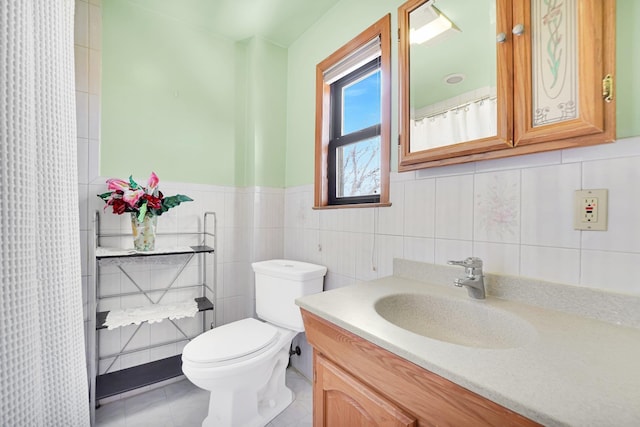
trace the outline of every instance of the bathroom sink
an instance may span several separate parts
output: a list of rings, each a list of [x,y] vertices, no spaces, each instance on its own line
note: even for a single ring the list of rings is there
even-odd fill
[[[421,294],[396,294],[380,298],[375,304],[375,311],[386,320],[403,329],[422,336],[450,343],[469,347],[495,349],[504,349],[520,347],[530,341],[535,335],[535,330],[528,322],[514,314],[491,306],[484,301],[448,299]]]

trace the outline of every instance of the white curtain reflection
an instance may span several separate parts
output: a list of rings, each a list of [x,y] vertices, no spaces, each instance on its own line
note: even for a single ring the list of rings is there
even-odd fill
[[[411,127],[410,142],[411,152],[415,152],[477,139],[497,135],[497,101],[495,97],[475,102],[427,117],[416,120],[411,119]]]

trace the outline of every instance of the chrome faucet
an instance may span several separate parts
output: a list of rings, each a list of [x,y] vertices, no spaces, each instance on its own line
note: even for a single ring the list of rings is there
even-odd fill
[[[460,287],[464,286],[467,287],[468,293],[471,298],[478,299],[486,299],[485,291],[484,278],[482,268],[483,263],[481,259],[476,257],[469,257],[461,261],[448,261],[448,265],[456,265],[465,267],[466,277],[454,279],[454,285]]]

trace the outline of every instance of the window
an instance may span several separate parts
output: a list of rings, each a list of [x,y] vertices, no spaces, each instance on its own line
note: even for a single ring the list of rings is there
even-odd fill
[[[328,155],[328,180],[329,204],[377,203],[380,199],[380,177],[381,167],[380,150],[381,146],[380,127],[381,118],[380,61],[378,57],[332,84],[330,92],[331,106],[330,137]]]
[[[316,125],[315,207],[380,206],[389,206],[390,99],[390,16],[387,15],[319,64],[317,68]]]

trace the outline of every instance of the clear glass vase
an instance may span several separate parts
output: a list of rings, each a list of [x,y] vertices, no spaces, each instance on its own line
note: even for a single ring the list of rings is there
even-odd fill
[[[133,235],[134,247],[135,251],[153,251],[155,248],[155,243],[157,220],[157,216],[152,216],[146,215],[141,222],[138,219],[137,214],[133,213],[131,215],[131,222]]]

